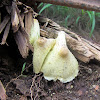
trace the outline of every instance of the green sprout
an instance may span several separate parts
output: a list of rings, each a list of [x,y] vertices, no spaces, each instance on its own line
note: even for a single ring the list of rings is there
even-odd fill
[[[26,63],[26,61],[23,65],[21,73],[22,76],[25,69]]]

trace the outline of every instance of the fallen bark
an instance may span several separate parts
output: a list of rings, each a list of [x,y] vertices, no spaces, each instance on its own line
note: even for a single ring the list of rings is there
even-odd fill
[[[14,36],[17,46],[18,44],[18,48],[20,52],[20,53],[24,59],[25,58],[28,56],[28,52],[29,50],[27,40],[20,30],[18,32],[14,34]]]
[[[47,37],[50,38],[55,38],[58,33],[58,31],[65,31],[66,33],[66,38],[67,44],[69,48],[76,58],[83,62],[87,63],[88,62],[93,59],[95,59],[99,61],[100,61],[100,46],[92,43],[85,39],[84,39],[75,33],[70,31],[65,28],[62,27],[56,23],[51,20],[47,18],[44,18],[40,16],[38,16],[38,19],[42,26],[41,25],[42,30],[41,31],[41,36]],[[44,29],[44,33],[43,31]]]
[[[6,91],[1,81],[0,82],[0,100],[6,100],[7,98]]]
[[[4,45],[6,43],[6,39],[7,39],[9,33],[11,21],[10,23],[10,20],[6,26],[3,36],[2,40],[1,45]]]
[[[0,34],[6,26],[7,22],[8,24],[9,19],[10,19],[8,15],[6,16],[5,17],[3,21],[0,25]]]
[[[18,31],[19,27],[19,17],[16,9],[17,7],[16,2],[12,2],[12,7],[11,16],[12,28],[14,33]]]

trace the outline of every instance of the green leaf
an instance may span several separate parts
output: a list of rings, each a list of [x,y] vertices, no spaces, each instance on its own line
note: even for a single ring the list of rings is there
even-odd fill
[[[40,3],[38,7],[38,8],[42,7],[44,3]]]
[[[87,14],[89,15],[90,21],[92,18],[92,16],[90,11],[87,11]]]
[[[68,20],[70,17],[70,15],[68,15],[65,19],[65,25],[67,25]]]
[[[93,33],[95,26],[95,12],[93,10],[92,15],[92,26],[90,34],[89,33],[90,37],[91,37]]]
[[[79,15],[76,20],[76,25],[77,25],[79,20],[81,17]]]
[[[82,15],[86,14],[85,13],[84,9],[80,10],[82,11]]]
[[[53,5],[51,4],[47,4],[39,11],[39,15],[40,14],[47,8]]]
[[[26,63],[26,61],[23,65],[22,69],[21,74],[22,75],[25,69]]]

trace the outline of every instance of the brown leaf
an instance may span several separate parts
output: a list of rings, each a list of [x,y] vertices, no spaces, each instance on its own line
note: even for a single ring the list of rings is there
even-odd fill
[[[8,22],[10,18],[8,15],[6,16],[5,17],[1,24],[0,25],[0,34],[2,32]]]
[[[7,39],[10,28],[10,23],[11,25],[10,21],[9,21],[5,29],[4,34],[2,39],[2,43],[0,44],[4,45],[6,43],[6,39]]]
[[[1,82],[0,80],[0,100],[6,100],[6,90],[4,88],[2,83]]]

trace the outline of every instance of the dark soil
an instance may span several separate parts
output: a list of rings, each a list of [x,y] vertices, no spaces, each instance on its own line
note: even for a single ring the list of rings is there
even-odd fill
[[[6,88],[7,100],[31,100],[33,97],[33,100],[100,100],[100,63],[93,61],[87,64],[85,64],[79,61],[80,70],[79,73],[78,77],[77,77],[72,81],[68,83],[64,84],[58,81],[54,82],[55,81],[48,81],[44,79],[42,74],[41,73],[37,75],[33,73],[32,64],[32,55],[30,52],[30,56],[26,59],[21,58],[18,51],[17,50],[16,51],[17,47],[15,47],[12,49],[11,47],[1,46],[0,47],[0,79],[2,82],[5,88]],[[23,74],[21,77],[20,75],[22,68],[22,67],[25,62],[26,62],[26,69]]]

